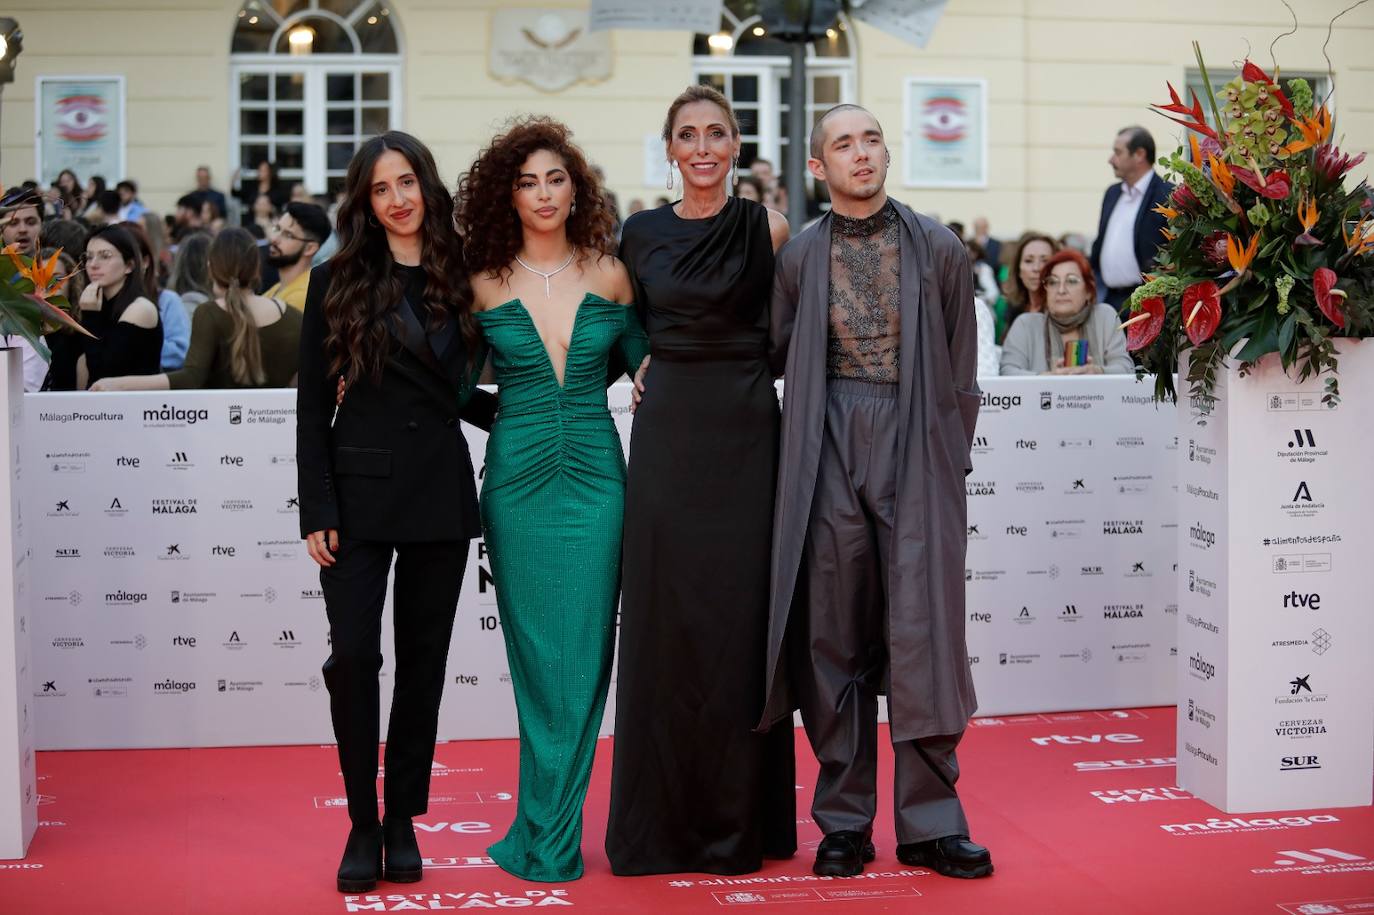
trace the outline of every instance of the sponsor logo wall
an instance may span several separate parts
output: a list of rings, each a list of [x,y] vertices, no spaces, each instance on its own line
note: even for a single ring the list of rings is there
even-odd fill
[[[982,715],[1173,703],[1176,631],[1175,453],[1177,449],[1175,410],[1155,407],[1147,387],[1129,376],[1047,382],[1042,379],[986,378],[966,492],[968,498],[967,638]]]
[[[1231,372],[1218,377],[1218,400],[1205,416],[1197,404],[1177,416],[1181,440],[1178,549],[1180,566],[1180,652],[1188,661],[1179,671],[1179,784],[1231,814],[1370,804],[1374,737],[1374,669],[1368,662],[1368,646],[1374,643],[1374,618],[1370,617],[1368,545],[1374,538],[1374,485],[1368,473],[1367,430],[1374,421],[1374,351],[1369,344],[1342,343],[1339,403],[1327,405],[1321,380],[1298,383],[1266,362],[1241,379]]]
[[[26,401],[27,495],[31,525],[34,687],[39,745],[44,748],[222,745],[330,742],[328,699],[320,671],[330,647],[318,572],[298,535],[293,391],[30,395]],[[987,379],[968,484],[967,639],[983,715],[1174,702],[1175,556],[1173,453],[1177,446],[1171,409],[1156,409],[1132,377],[1087,380]],[[449,656],[440,738],[515,737],[516,717],[490,566],[483,542],[473,542]],[[628,384],[610,390],[613,416],[626,444],[630,433]],[[392,665],[389,636],[383,638],[382,709],[388,709]],[[465,425],[480,483],[485,434]],[[602,724],[608,734],[615,714],[610,706]]]

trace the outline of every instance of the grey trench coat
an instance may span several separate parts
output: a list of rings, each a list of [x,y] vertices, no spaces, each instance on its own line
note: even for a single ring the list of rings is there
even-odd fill
[[[970,453],[981,397],[976,379],[977,343],[972,271],[965,247],[945,226],[894,201],[901,220],[901,345],[897,496],[888,582],[889,715],[894,742],[963,732],[976,704],[965,638],[966,474],[971,470]],[[806,656],[786,641],[789,617],[798,594],[803,548],[816,484],[826,409],[826,361],[831,220],[828,214],[787,243],[777,256],[771,311],[771,356],[774,373],[785,376],[772,560],[765,710],[760,729],[789,716],[796,707],[788,658]]]

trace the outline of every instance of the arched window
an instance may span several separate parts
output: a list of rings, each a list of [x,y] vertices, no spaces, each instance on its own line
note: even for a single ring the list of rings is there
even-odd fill
[[[768,35],[757,12],[758,0],[726,0],[720,31],[714,35],[695,35],[693,49],[693,70],[696,81],[714,86],[729,98],[740,120],[742,133],[741,166],[746,166],[757,158],[769,159],[780,171],[785,160],[789,120],[790,46]],[[808,77],[806,125],[808,129],[820,113],[841,102],[852,102],[855,97],[855,36],[848,18],[842,16],[836,26],[807,47]]]
[[[231,47],[232,92],[231,163],[249,178],[261,161],[274,162],[283,181],[303,181],[310,193],[335,193],[342,185],[348,163],[362,140],[400,125],[400,43],[395,13],[385,0],[246,0],[237,12]]]

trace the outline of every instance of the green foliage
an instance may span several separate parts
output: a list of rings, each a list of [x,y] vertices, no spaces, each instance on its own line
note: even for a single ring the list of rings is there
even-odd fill
[[[1302,78],[1294,78],[1287,82],[1289,99],[1293,106],[1297,116],[1305,118],[1310,117],[1313,113],[1313,90],[1307,81]]]

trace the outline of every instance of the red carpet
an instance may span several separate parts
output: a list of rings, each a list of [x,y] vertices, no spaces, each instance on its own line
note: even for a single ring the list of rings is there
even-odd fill
[[[24,862],[0,862],[0,913],[342,913],[352,911],[446,911],[537,908],[664,915],[763,906],[765,912],[870,913],[1167,913],[1333,915],[1374,912],[1374,808],[1228,817],[1173,787],[1174,709],[979,719],[961,746],[961,792],[977,839],[992,848],[997,871],[991,879],[960,882],[896,862],[887,789],[880,793],[877,860],[861,879],[815,879],[808,868],[819,835],[806,816],[815,766],[803,735],[798,731],[800,853],[791,861],[770,862],[760,874],[735,879],[688,875],[626,879],[611,877],[601,848],[608,794],[609,740],[599,746],[586,822],[587,876],[573,884],[535,885],[512,879],[488,863],[483,849],[503,832],[513,812],[517,751],[514,740],[441,744],[420,842],[430,860],[423,883],[403,886],[381,883],[376,894],[348,898],[333,891],[333,873],[347,828],[333,747],[42,753],[39,757],[42,826]],[[890,785],[890,753],[879,782]]]

